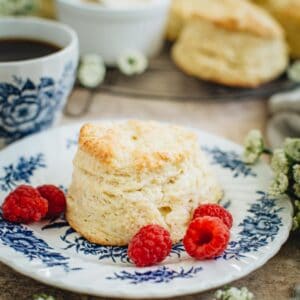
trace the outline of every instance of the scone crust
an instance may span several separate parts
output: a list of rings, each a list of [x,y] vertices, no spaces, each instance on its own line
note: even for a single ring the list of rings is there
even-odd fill
[[[81,130],[78,149],[73,162],[74,167],[71,185],[68,189],[66,218],[74,229],[91,242],[103,245],[118,246],[127,245],[135,233],[143,226],[150,224],[158,224],[169,230],[173,243],[180,241],[183,237],[194,210],[201,203],[215,203],[219,201],[223,194],[222,190],[199,147],[197,136],[192,132],[180,127],[155,122],[139,121],[126,121],[116,123],[86,124]]]
[[[286,43],[283,38],[265,38],[245,32],[233,32],[220,27],[206,19],[192,18],[187,22],[179,39],[172,48],[172,58],[178,67],[188,74],[202,79],[236,87],[255,87],[271,80],[279,76],[286,69],[288,62],[288,56]]]
[[[274,19],[261,8],[247,1],[225,0],[173,0],[169,20],[169,24],[167,32],[167,37],[171,40],[175,40],[184,27],[186,22],[191,18],[199,18],[206,19],[220,27],[232,31],[247,32],[259,36],[268,38],[273,37],[282,37],[283,33],[282,29]]]
[[[79,142],[80,149],[95,158],[98,162],[107,167],[119,171],[123,169],[134,169],[138,172],[142,172],[146,170],[151,171],[157,170],[162,168],[169,163],[177,164],[183,161],[190,155],[186,147],[182,147],[182,142],[191,146],[198,142],[195,134],[176,126],[169,126],[167,131],[162,130],[161,125],[154,121],[142,122],[134,120],[130,120],[124,124],[116,124],[108,128],[104,125],[100,124],[96,126],[92,124],[87,124],[82,127],[80,131]],[[160,142],[159,144],[154,141],[159,138]],[[162,140],[166,138],[166,143]],[[126,152],[127,157],[123,156]]]
[[[274,16],[277,20],[282,26],[283,28],[289,45],[291,57],[296,58],[300,58],[300,29],[299,31],[300,25],[300,0],[255,0],[254,2],[259,5],[260,5]]]

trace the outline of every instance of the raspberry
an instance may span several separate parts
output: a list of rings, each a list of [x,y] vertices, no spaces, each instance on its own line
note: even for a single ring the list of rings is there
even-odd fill
[[[134,262],[136,266],[141,267],[150,266],[160,262],[164,260],[169,254],[171,250],[172,244],[171,238],[169,232],[162,227],[158,225],[148,225],[141,228],[138,232],[132,239],[129,244],[128,249],[128,255],[130,259]]]
[[[37,188],[37,189],[41,196],[47,200],[48,202],[48,210],[47,217],[50,218],[59,216],[61,213],[65,211],[66,207],[66,201],[64,193],[60,189],[53,185],[42,185]]]
[[[215,204],[202,204],[204,205],[200,205],[194,212],[193,219],[200,217],[206,216],[217,217],[221,219],[228,228],[229,229],[232,227],[233,221],[232,215],[226,209],[219,205]]]
[[[48,210],[48,204],[47,200],[42,197],[36,189],[30,186],[26,185],[20,185],[6,197],[2,206],[3,218],[11,222],[22,223],[28,223],[36,221],[40,221],[46,214]]]
[[[196,259],[200,260],[213,258],[219,256],[226,248],[228,244],[230,235],[229,229],[227,227],[220,219],[216,217],[205,216],[203,217],[199,217],[193,220],[190,224],[188,228],[185,236],[183,240],[184,247],[188,254]]]

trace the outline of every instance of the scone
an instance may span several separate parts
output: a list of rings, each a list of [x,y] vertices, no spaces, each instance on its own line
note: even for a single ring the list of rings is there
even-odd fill
[[[188,74],[203,79],[231,86],[250,87],[254,87],[278,77],[286,69],[288,62],[288,54],[283,32],[280,26],[262,9],[251,4],[246,1],[226,0],[185,0],[194,8],[193,13],[185,23],[179,38],[173,47],[172,52],[172,56],[178,67]]]
[[[284,29],[289,46],[291,56],[294,58],[300,58],[300,0],[255,0],[255,2],[260,5],[266,9],[277,19]]]
[[[259,35],[267,36],[272,35],[282,35],[282,31],[276,22],[261,9],[257,6],[250,3],[246,0],[238,0],[240,1],[232,0],[172,0],[167,29],[167,36],[169,40],[173,41],[178,38],[186,23],[188,21],[194,16],[199,16],[218,23],[228,29],[255,32]],[[269,0],[253,0],[261,3]]]
[[[222,189],[212,173],[204,155],[200,149],[197,136],[193,133],[183,128],[154,122],[129,121],[114,123],[105,123],[96,125],[88,124],[84,125],[80,131],[79,144],[77,152],[73,162],[74,166],[72,181],[68,191],[66,216],[70,226],[90,241],[102,245],[127,245],[132,237],[142,226],[150,224],[158,224],[169,230],[173,243],[177,242],[182,239],[192,215],[194,209],[201,203],[214,203],[219,201],[222,196]]]

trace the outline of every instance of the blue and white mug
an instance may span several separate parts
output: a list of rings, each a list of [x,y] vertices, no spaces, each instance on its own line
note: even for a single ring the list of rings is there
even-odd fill
[[[76,34],[70,27],[53,21],[49,21],[37,18],[20,18],[6,17],[0,19],[0,39],[15,38],[26,38],[48,42],[61,47],[58,51],[40,58],[11,62],[0,62],[0,149],[6,145],[17,140],[55,125],[59,120],[61,116],[63,108],[72,89],[76,76],[76,70],[78,62],[78,39]]]

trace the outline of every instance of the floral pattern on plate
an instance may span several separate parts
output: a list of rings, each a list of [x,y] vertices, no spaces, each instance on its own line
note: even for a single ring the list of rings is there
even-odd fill
[[[272,176],[268,166],[262,163],[254,167],[245,166],[240,158],[241,148],[230,142],[203,132],[199,132],[205,151],[209,157],[225,191],[225,196],[221,204],[229,209],[234,217],[234,222],[229,246],[222,256],[214,260],[198,262],[187,256],[181,243],[173,246],[172,254],[161,265],[143,269],[134,267],[128,259],[126,247],[105,247],[89,243],[71,229],[63,217],[53,220],[30,225],[15,225],[0,219],[0,260],[27,275],[53,285],[84,293],[110,297],[137,298],[161,298],[198,292],[228,283],[244,276],[262,265],[277,252],[288,236],[291,225],[292,206],[287,199],[274,199],[269,197],[266,192]],[[25,183],[35,185],[50,183],[60,186],[65,190],[69,183],[72,171],[72,159],[76,149],[79,124],[56,129],[17,142],[0,153],[0,196],[1,202],[9,191],[17,185]],[[156,288],[161,284],[164,288]],[[33,247],[33,242],[39,246]]]

